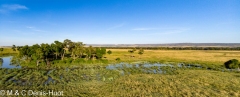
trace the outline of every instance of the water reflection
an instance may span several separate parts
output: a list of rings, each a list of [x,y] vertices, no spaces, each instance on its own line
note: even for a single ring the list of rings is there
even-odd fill
[[[0,58],[0,64],[1,68],[21,68],[21,66],[17,64],[11,64],[11,59],[14,57],[11,56],[7,56],[9,57],[4,57]]]

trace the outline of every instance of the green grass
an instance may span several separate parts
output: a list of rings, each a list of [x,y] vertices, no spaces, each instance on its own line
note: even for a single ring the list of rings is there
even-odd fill
[[[17,55],[18,53],[18,51],[14,51],[10,48],[4,48],[4,50],[2,51],[0,51],[0,56],[6,56],[13,55]]]
[[[63,69],[56,69],[48,73],[49,70],[38,69],[0,69],[1,79],[0,89],[8,90],[6,89],[15,90],[41,90],[46,91],[50,90],[59,91],[64,91],[64,96],[100,96],[98,97],[106,96],[110,97],[123,96],[153,96],[157,97],[182,96],[198,96],[225,97],[227,96],[236,97],[240,96],[240,73],[230,72],[211,71],[207,70],[195,69],[196,70],[190,69],[178,69],[173,73],[161,74],[145,73],[137,70],[137,68],[134,69],[124,68],[132,74],[121,76],[118,70],[107,70],[103,68],[84,67],[76,69],[69,70]],[[35,82],[30,85],[21,85],[21,83],[14,83],[8,80],[13,78],[29,84],[33,81]],[[44,85],[49,76],[55,81],[48,84]],[[153,68],[148,68],[148,70],[153,70],[157,68],[151,67]],[[99,74],[100,79],[95,75]],[[64,76],[61,79],[60,76]],[[7,70],[8,74],[5,73]]]

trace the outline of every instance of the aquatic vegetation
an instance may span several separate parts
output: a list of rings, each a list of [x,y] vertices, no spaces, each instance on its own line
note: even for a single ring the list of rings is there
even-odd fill
[[[222,66],[218,65],[201,64],[179,63],[168,62],[164,63],[156,62],[157,63],[143,61],[135,62],[124,62],[117,64],[113,64],[107,65],[99,64],[100,61],[107,61],[105,60],[99,60],[95,61],[91,60],[85,61],[92,64],[84,64],[72,65],[78,61],[74,60],[70,61],[62,63],[59,61],[54,61],[54,64],[62,64],[62,66],[52,66],[47,68],[43,66],[40,66],[36,68],[28,67],[16,68],[10,69],[4,68],[0,68],[0,89],[23,90],[42,90],[47,91],[49,90],[64,91],[64,96],[239,96],[240,90],[239,86],[240,84],[240,72],[236,70],[232,69],[226,69]]]

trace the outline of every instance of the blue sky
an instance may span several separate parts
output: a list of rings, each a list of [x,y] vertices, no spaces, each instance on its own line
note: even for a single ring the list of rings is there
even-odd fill
[[[0,0],[0,46],[14,45],[30,45],[38,43],[51,43],[55,40],[63,41],[65,39],[69,39],[73,41],[80,41],[86,44],[141,44],[174,43],[240,43],[240,0]]]

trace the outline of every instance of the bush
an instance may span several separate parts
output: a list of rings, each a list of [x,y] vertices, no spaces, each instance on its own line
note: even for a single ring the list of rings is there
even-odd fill
[[[120,58],[116,58],[116,61],[120,61]]]
[[[240,67],[240,64],[238,60],[236,59],[232,59],[224,63],[225,67],[229,69],[233,69],[238,68]]]

